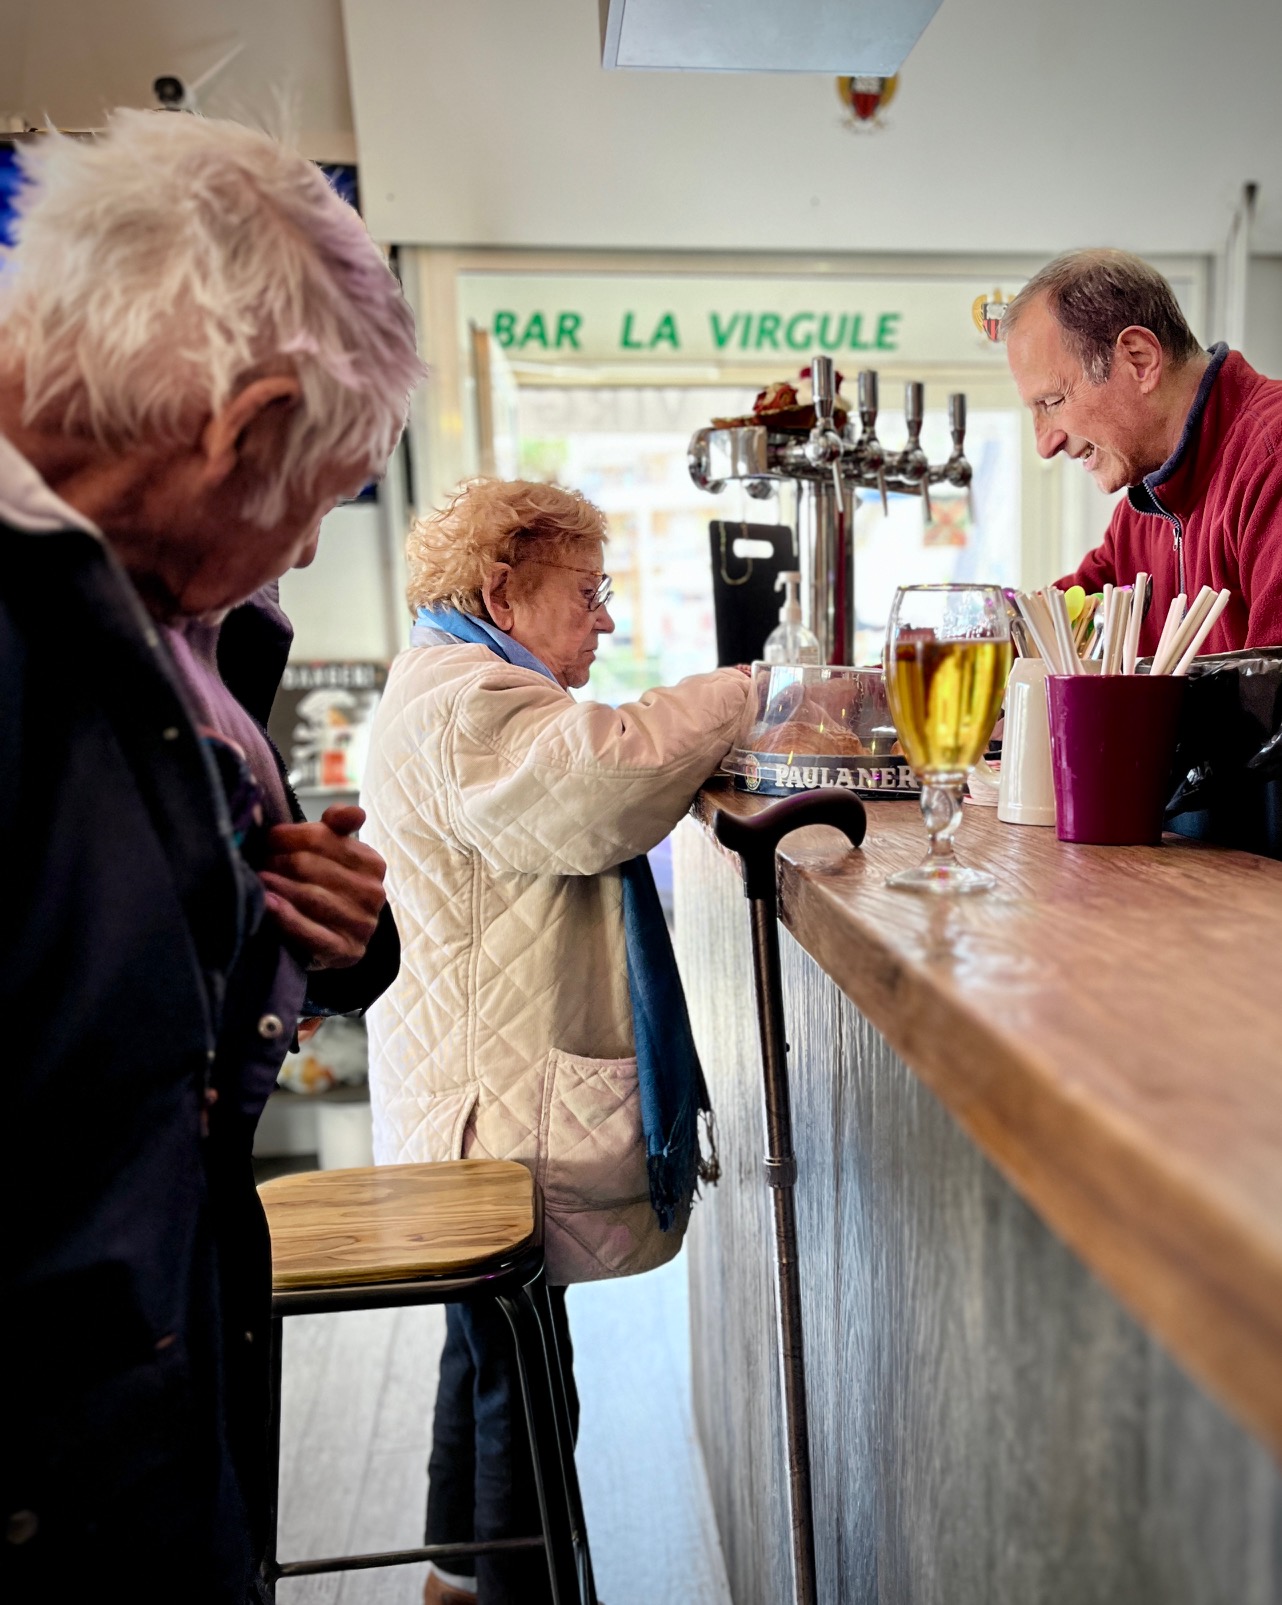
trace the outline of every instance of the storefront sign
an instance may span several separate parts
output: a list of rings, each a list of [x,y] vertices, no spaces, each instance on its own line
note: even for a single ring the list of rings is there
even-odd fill
[[[754,363],[787,358],[799,366],[817,350],[857,367],[868,359],[939,363],[1004,363],[1003,353],[975,327],[971,307],[986,285],[972,279],[801,276],[788,278],[748,276],[464,273],[459,276],[459,301],[464,330],[471,321],[488,330],[512,362],[585,361]],[[1002,287],[1009,296],[1020,286],[1012,282]]]

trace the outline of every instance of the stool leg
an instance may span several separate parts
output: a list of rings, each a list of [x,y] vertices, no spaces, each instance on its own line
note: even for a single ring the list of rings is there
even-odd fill
[[[265,1605],[274,1605],[278,1572],[278,1536],[283,1350],[283,1319],[274,1315],[270,1321],[268,1456],[268,1495],[267,1526],[263,1556],[260,1562],[259,1596]]]
[[[498,1297],[514,1335],[538,1499],[554,1605],[582,1605],[575,1540],[562,1461],[560,1425],[554,1400],[556,1390],[551,1361],[537,1309],[528,1287],[511,1295]]]
[[[581,1597],[588,1605],[597,1605],[586,1526],[576,1465],[574,1438],[562,1359],[545,1276],[541,1272],[526,1288],[543,1332],[552,1386],[553,1407],[557,1420],[562,1476],[572,1533],[579,1565]]]

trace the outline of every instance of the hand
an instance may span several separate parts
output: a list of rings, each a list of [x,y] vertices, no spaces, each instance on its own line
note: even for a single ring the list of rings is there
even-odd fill
[[[268,834],[268,857],[260,874],[268,909],[293,952],[308,969],[346,968],[358,962],[364,954],[385,902],[383,883],[386,866],[376,851],[354,839],[366,816],[358,806],[328,807],[319,823],[294,823],[273,827]]]

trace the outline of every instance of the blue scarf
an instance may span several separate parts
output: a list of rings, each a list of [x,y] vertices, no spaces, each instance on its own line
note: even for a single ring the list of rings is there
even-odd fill
[[[711,1106],[693,1038],[684,993],[650,865],[644,854],[620,865],[627,968],[651,1202],[662,1231],[685,1219],[700,1179],[715,1183],[719,1171],[711,1131]],[[556,679],[544,663],[491,623],[445,606],[419,609],[411,643],[427,646],[433,633],[484,646],[508,662]],[[708,1117],[710,1157],[701,1161],[697,1124],[700,1111]]]

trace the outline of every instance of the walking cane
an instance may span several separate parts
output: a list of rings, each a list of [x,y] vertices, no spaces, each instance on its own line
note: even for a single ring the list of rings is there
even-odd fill
[[[752,817],[737,817],[718,809],[712,826],[718,839],[741,858],[746,896],[750,904],[755,986],[764,1080],[767,1185],[772,1189],[775,1234],[779,1364],[788,1459],[795,1605],[816,1605],[816,1571],[803,1334],[795,1207],[796,1162],[793,1148],[777,920],[775,857],[780,840],[794,829],[825,824],[843,831],[854,848],[860,846],[866,831],[866,811],[857,797],[842,788],[825,787],[786,799]]]

